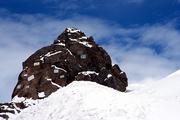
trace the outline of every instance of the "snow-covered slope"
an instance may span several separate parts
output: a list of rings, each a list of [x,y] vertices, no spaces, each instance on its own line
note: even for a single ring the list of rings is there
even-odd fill
[[[38,120],[179,120],[180,118],[180,70],[174,73],[163,79],[157,81],[142,83],[144,84],[136,84],[130,85],[127,92],[123,93],[107,87],[91,82],[84,81],[78,82],[74,82],[67,86],[59,90],[51,95],[47,98],[40,100],[39,104],[27,108],[23,110],[20,114],[10,119],[15,120],[33,120],[31,119]]]

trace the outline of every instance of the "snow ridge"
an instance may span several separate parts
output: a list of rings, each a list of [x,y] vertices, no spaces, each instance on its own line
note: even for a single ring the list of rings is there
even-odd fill
[[[180,116],[179,114],[180,108],[180,89],[179,85],[180,71],[177,72],[165,78],[158,81],[149,82],[138,84],[131,84],[128,88],[128,92],[125,93],[117,91],[111,88],[106,87],[93,82],[83,81],[75,81],[67,86],[60,89],[56,92],[52,94],[47,98],[40,100],[39,104],[35,105],[36,106],[31,106],[24,110],[18,115],[15,117],[11,118],[11,120],[32,120],[32,118],[36,120],[42,120],[42,115],[44,120],[179,120]],[[89,74],[93,72],[91,71]]]

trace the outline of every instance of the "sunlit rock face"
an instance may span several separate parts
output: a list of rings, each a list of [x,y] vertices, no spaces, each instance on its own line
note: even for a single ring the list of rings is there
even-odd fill
[[[120,69],[118,65],[112,66],[111,59],[107,52],[101,47],[96,44],[92,37],[88,37],[81,31],[75,28],[66,28],[64,32],[60,35],[56,39],[53,44],[42,48],[37,51],[28,58],[23,64],[23,69],[19,76],[17,84],[12,94],[13,102],[8,104],[12,108],[17,109],[12,113],[18,112],[22,109],[28,107],[27,99],[33,99],[31,100],[42,99],[47,97],[58,89],[62,87],[66,86],[73,81],[92,81],[115,89],[119,91],[124,92],[128,84],[126,74]],[[0,117],[9,118],[4,114],[0,114]],[[4,108],[0,107],[0,113],[3,113]]]

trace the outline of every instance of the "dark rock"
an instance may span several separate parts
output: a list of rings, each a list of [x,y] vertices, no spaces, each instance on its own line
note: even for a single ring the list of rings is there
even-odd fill
[[[0,118],[3,118],[7,120],[9,117],[9,115],[16,114],[20,112],[20,110],[25,108],[25,107],[20,105],[23,103],[16,103],[12,102],[10,103],[0,103]]]
[[[103,48],[98,46],[94,41],[92,37],[88,37],[81,31],[74,28],[68,28],[60,35],[59,35],[52,45],[42,48],[37,51],[28,58],[23,64],[23,69],[19,76],[17,84],[13,91],[12,98],[16,97],[21,98],[29,99],[31,98],[35,100],[40,99],[47,97],[58,89],[69,84],[74,80],[81,81],[79,80],[96,82],[103,85],[110,87],[123,92],[125,91],[128,84],[127,79],[125,72],[121,71],[118,65],[112,66],[111,59],[107,52]],[[11,108],[15,110],[6,111],[1,107],[5,105],[0,105],[0,113],[4,113],[8,112],[11,113],[20,112],[16,109],[23,109],[29,106],[22,101],[17,103],[7,103],[8,108]],[[7,118],[6,114],[0,114],[2,118]]]

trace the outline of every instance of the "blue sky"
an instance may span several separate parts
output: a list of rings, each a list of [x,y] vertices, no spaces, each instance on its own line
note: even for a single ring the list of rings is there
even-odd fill
[[[113,63],[117,63],[127,73],[130,82],[139,82],[145,80],[157,80],[179,69],[180,52],[180,0],[110,0],[35,0],[7,0],[3,1],[0,1],[0,57],[1,55],[0,64],[0,102],[9,101],[13,89],[17,81],[18,75],[22,68],[22,62],[30,55],[38,49],[52,43],[55,38],[67,27],[76,27],[84,31],[89,36],[93,36],[98,44],[104,47],[112,57]]]
[[[156,22],[165,22],[172,19],[178,18],[180,14],[180,1],[178,0],[116,0],[112,1],[108,0],[19,0],[21,1],[15,0],[5,0],[7,1],[2,1],[0,2],[1,8],[3,8],[7,9],[12,12],[22,14],[43,14],[54,17],[61,18],[68,18],[73,16],[71,15],[77,15],[96,17],[107,20],[120,23],[120,24],[124,26],[139,25],[148,24],[152,24]]]

